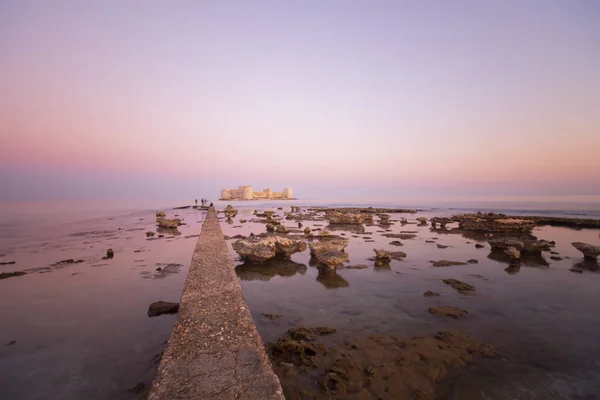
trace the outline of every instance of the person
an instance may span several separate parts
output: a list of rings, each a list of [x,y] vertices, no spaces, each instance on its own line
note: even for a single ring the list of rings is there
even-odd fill
[[[213,207],[213,203],[211,201],[210,206],[211,207]]]
[[[198,204],[198,199],[195,199],[195,205],[197,208]]]

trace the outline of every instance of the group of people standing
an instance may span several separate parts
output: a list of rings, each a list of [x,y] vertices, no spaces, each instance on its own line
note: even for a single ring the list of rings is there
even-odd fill
[[[202,207],[206,207],[207,206],[208,200],[203,198],[201,200],[201,205]],[[198,206],[198,199],[195,200],[195,205]],[[212,202],[210,205],[212,206]]]

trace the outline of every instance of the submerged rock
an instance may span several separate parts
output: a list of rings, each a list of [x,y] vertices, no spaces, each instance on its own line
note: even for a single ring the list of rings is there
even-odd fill
[[[441,260],[437,261],[430,261],[434,267],[445,267],[452,266],[467,265],[467,263],[466,262],[462,262],[445,260]]]
[[[468,315],[467,310],[452,306],[438,306],[436,307],[430,307],[428,311],[430,313],[442,316],[446,316],[456,318],[462,317]]]
[[[440,294],[436,292],[430,291],[426,291],[423,295],[423,296],[428,297],[433,297],[440,296]]]
[[[336,271],[331,269],[320,268],[316,281],[322,284],[325,288],[330,289],[335,289],[349,287],[349,283],[342,276],[338,275]]]
[[[274,257],[278,254],[288,257],[294,253],[306,250],[306,243],[302,241],[298,241],[288,238],[273,236],[263,238],[251,237],[246,239],[238,240],[232,244],[233,249],[242,257],[249,260],[260,263],[268,260]]]
[[[49,266],[56,267],[63,267],[69,265],[83,263],[84,261],[85,260],[66,259],[67,260],[62,260],[58,262],[52,264]],[[112,251],[110,248],[109,250],[112,252]],[[108,251],[107,254],[108,256]]]
[[[16,271],[12,272],[6,272],[0,273],[0,279],[4,279],[12,277],[22,276],[27,274],[26,272],[20,271]]]
[[[390,245],[399,246],[403,246],[403,243],[399,241],[393,241],[389,243]]]
[[[147,231],[149,232],[146,232],[146,237],[151,237],[155,236],[155,233],[151,231]]]
[[[464,295],[474,295],[475,293],[475,287],[464,282],[454,279],[444,279],[443,282],[449,285]]]
[[[378,335],[356,337],[341,345],[327,348],[323,345],[303,340],[295,340],[286,335],[270,346],[272,355],[273,366],[281,381],[287,399],[434,399],[437,386],[446,376],[454,376],[463,368],[467,367],[475,357],[491,357],[497,355],[493,347],[472,339],[462,332],[446,331],[429,336],[415,337],[409,339]],[[298,381],[315,382],[308,389],[302,385],[297,385]]]
[[[593,245],[581,242],[573,242],[572,245],[574,247],[578,250],[583,253],[585,259],[592,260],[596,260],[597,258],[600,254],[600,246]]]
[[[427,218],[424,217],[420,217],[415,219],[419,222],[419,225],[423,225],[427,224]]]
[[[383,249],[372,249],[375,253],[375,257],[377,261],[389,262],[390,260],[391,262],[392,253]]]
[[[265,317],[266,319],[273,320],[277,320],[281,318],[281,315],[279,314],[261,313],[261,316]]]
[[[385,233],[387,234],[382,234],[383,237],[392,238],[397,238],[405,240],[412,239],[418,236],[416,234],[404,233],[395,234],[393,233]]]
[[[148,309],[147,314],[150,317],[158,316],[162,314],[173,314],[178,312],[179,307],[179,303],[175,303],[160,301],[151,304]]]
[[[302,340],[311,341],[315,339],[315,335],[327,335],[332,334],[336,332],[336,328],[322,327],[298,327],[288,329],[288,334],[292,339],[297,340]]]

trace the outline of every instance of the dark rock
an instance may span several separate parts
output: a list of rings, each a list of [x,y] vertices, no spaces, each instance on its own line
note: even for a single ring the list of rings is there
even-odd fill
[[[17,342],[16,340],[12,340],[8,342],[4,345],[8,346],[11,346],[16,344]]]
[[[6,272],[0,273],[0,279],[5,279],[7,278],[21,276],[26,275],[26,272],[20,271],[16,271],[12,272]]]
[[[475,247],[479,249],[482,248],[486,247],[485,246],[481,244],[477,243],[476,245],[475,243]]]
[[[430,307],[428,311],[433,314],[455,318],[459,318],[468,315],[467,310],[452,306],[439,306],[437,307]]]
[[[266,319],[273,320],[277,320],[281,318],[281,315],[279,314],[261,313],[261,316],[265,317]]]
[[[431,297],[440,296],[440,294],[436,292],[431,291],[427,291],[422,295],[426,297]]]
[[[563,260],[563,258],[559,256],[550,256],[550,259],[557,261]]]
[[[472,264],[477,264],[478,262],[478,260],[476,259],[469,259],[467,262],[467,263]]]
[[[0,265],[12,265],[17,263],[14,261],[10,261],[8,262],[0,262]]]
[[[315,335],[327,335],[332,334],[336,332],[336,328],[322,327],[314,327],[316,328],[308,327],[297,327],[288,329],[288,334],[292,339],[297,340],[311,341],[315,339]]]
[[[468,264],[466,262],[462,262],[445,260],[441,260],[437,261],[430,261],[434,267],[442,267],[455,266],[464,265]]]
[[[179,307],[179,303],[175,303],[160,301],[152,303],[149,307],[147,314],[149,317],[153,317],[158,316],[162,314],[173,314],[178,312]]]
[[[71,259],[67,259],[54,263],[55,264],[51,264],[51,266],[56,267],[60,267],[74,264],[78,264],[84,262],[84,260],[77,260]]]
[[[572,245],[574,247],[578,250],[583,253],[585,259],[595,261],[600,254],[600,246],[593,245],[581,242],[573,242]]]
[[[397,246],[402,246],[403,244],[402,242],[398,241],[393,241],[388,244],[392,245]]]
[[[448,245],[437,244],[437,247],[441,249],[445,249],[449,247]]]
[[[474,295],[475,293],[475,287],[464,282],[454,279],[444,279],[443,282],[449,285],[464,295]]]
[[[155,233],[151,231],[147,231],[149,232],[146,232],[146,236],[148,237],[152,237],[156,234]]]

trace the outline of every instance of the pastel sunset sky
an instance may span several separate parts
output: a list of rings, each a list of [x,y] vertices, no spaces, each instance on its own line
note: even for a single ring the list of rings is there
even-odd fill
[[[594,0],[454,1],[315,0],[289,1],[78,1],[4,0],[0,2],[0,200],[33,200],[51,198],[217,197],[221,188],[251,183],[255,188],[292,186],[299,197],[312,198],[339,196],[600,194],[600,2]]]

